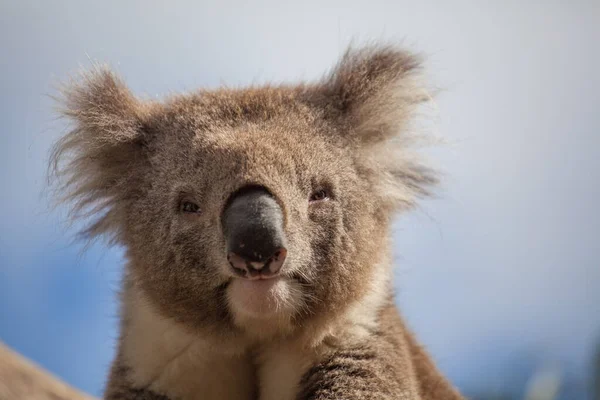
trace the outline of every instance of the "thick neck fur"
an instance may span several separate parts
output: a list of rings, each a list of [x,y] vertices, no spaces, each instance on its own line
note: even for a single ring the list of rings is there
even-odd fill
[[[129,378],[136,387],[144,387],[173,398],[196,399],[255,399],[258,392],[261,400],[280,400],[293,399],[302,376],[314,362],[336,346],[337,342],[363,341],[378,328],[378,312],[388,301],[390,294],[390,270],[388,262],[375,268],[369,289],[364,296],[349,306],[342,315],[324,318],[315,318],[293,332],[286,331],[282,334],[275,334],[277,323],[273,326],[262,322],[264,330],[260,332],[261,323],[249,324],[243,333],[226,333],[197,332],[161,314],[141,288],[126,278],[123,300],[123,319],[120,355],[122,361],[130,371]]]

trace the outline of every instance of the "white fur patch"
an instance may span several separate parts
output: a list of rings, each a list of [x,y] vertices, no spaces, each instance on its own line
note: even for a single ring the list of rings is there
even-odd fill
[[[345,321],[347,325],[345,333],[354,340],[359,340],[363,339],[370,334],[373,330],[377,328],[378,320],[378,312],[389,293],[391,277],[391,270],[388,263],[380,263],[375,266],[373,274],[371,278],[367,294],[353,303],[346,314]]]
[[[251,341],[264,341],[276,336],[284,336],[292,332],[292,326],[291,319],[294,313],[304,305],[302,291],[295,282],[286,280],[272,280],[272,284],[261,289],[250,287],[256,282],[234,281],[228,289],[227,296],[229,307],[233,315],[235,324],[245,331]]]
[[[126,303],[130,323],[126,331],[123,343],[124,361],[131,367],[133,383],[141,387],[147,386],[156,392],[165,394],[170,397],[190,400],[211,399],[236,400],[253,399],[253,392],[256,378],[248,354],[238,345],[220,343],[216,340],[211,340],[193,335],[175,322],[162,317],[155,312],[141,294],[133,291],[127,295]]]

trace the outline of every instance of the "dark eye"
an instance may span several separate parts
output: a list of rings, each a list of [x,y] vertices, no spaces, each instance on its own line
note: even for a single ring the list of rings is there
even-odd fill
[[[329,199],[329,193],[324,189],[319,189],[311,194],[309,201],[311,202],[315,202],[322,201]]]
[[[191,214],[195,213],[199,213],[200,209],[198,205],[193,202],[189,201],[182,201],[180,204],[180,211],[184,213],[191,213]]]

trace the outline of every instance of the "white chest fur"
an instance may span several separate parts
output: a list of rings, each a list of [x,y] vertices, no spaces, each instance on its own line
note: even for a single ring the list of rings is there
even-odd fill
[[[296,348],[293,344],[279,343],[263,346],[257,359],[251,360],[248,349],[241,345],[225,345],[189,333],[175,322],[159,316],[139,293],[127,293],[127,300],[128,327],[123,338],[122,349],[124,360],[131,368],[131,378],[136,386],[149,388],[170,397],[185,400],[256,400],[257,395],[262,400],[293,400],[302,374],[310,365],[310,356]]]
[[[254,400],[256,373],[249,357],[242,349],[224,348],[218,344],[191,334],[177,324],[158,315],[140,295],[128,294],[129,324],[122,343],[124,360],[131,368],[131,379],[141,387],[147,387],[171,397],[186,400],[207,400],[211,399],[234,400]]]

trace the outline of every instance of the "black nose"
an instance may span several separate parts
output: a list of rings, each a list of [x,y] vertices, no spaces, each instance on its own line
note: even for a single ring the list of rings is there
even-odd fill
[[[238,276],[252,279],[269,278],[278,274],[287,256],[286,241],[283,226],[283,212],[275,199],[266,189],[259,187],[248,187],[237,192],[230,198],[222,216],[222,223],[227,244],[228,261],[233,270]]]

